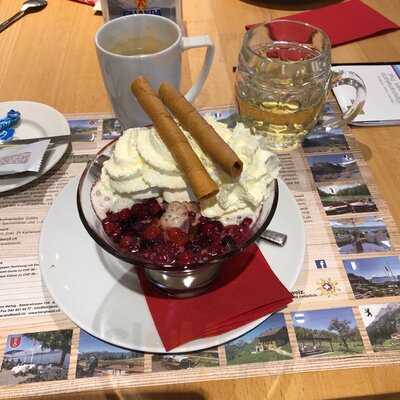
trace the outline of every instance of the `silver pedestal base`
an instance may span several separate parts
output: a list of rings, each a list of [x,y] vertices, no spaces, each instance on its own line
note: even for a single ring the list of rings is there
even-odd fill
[[[191,297],[200,294],[206,290],[208,285],[215,279],[219,271],[220,267],[220,263],[214,263],[202,267],[198,269],[179,271],[161,271],[149,269],[143,269],[148,280],[165,294],[172,297],[177,297],[181,298],[186,297]]]

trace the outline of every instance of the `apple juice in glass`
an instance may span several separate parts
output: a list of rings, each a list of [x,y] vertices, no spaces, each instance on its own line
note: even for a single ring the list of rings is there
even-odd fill
[[[352,72],[342,72],[336,73],[331,70],[331,48],[329,39],[323,31],[305,23],[285,20],[277,20],[255,26],[246,32],[239,55],[239,61],[236,76],[236,98],[241,118],[255,133],[266,135],[268,146],[273,152],[290,151],[298,147],[305,136],[317,123],[321,115],[325,101],[331,87],[338,85],[352,85],[356,91],[356,99],[350,108],[343,116],[328,120],[324,125],[328,127],[334,127],[352,120],[361,110],[364,103],[366,91],[362,79]]]

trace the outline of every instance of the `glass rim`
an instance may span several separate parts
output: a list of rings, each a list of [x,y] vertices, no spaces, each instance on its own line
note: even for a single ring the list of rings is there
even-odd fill
[[[305,22],[293,20],[283,19],[277,19],[273,20],[256,24],[246,31],[243,41],[243,46],[253,54],[258,57],[263,59],[267,59],[279,64],[294,64],[315,61],[326,56],[331,48],[331,43],[329,38],[325,31],[315,26]],[[272,24],[283,22],[301,26],[306,26],[314,30],[319,32],[324,38],[326,42],[326,46],[321,53],[316,56],[306,60],[290,61],[279,60],[270,58],[259,54],[250,47],[248,43],[250,39],[250,34],[255,30],[261,27],[265,27]]]
[[[238,246],[220,255],[215,256],[209,260],[200,261],[187,265],[182,265],[172,264],[167,266],[159,263],[147,262],[142,258],[120,251],[115,247],[106,242],[90,225],[86,218],[81,202],[82,195],[81,194],[84,182],[91,167],[96,160],[98,156],[115,144],[117,138],[112,141],[99,150],[94,160],[90,161],[81,175],[79,181],[76,196],[76,201],[78,213],[81,221],[87,232],[98,245],[112,255],[136,267],[144,268],[162,271],[178,271],[183,272],[201,268],[203,266],[222,262],[241,252],[250,245],[258,240],[260,236],[266,229],[272,220],[277,210],[279,195],[279,186],[277,178],[274,181],[274,186],[272,195],[274,196],[271,207],[265,219],[259,228],[253,232],[251,236]],[[100,218],[95,213],[100,222]]]

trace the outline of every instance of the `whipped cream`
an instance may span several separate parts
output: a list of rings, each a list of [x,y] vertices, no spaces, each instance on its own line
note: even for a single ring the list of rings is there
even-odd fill
[[[116,212],[146,198],[161,197],[168,202],[197,201],[172,156],[154,128],[133,128],[125,131],[117,141],[111,158],[104,163],[100,180],[95,186],[93,192],[93,203],[99,217],[103,218],[108,210]],[[252,134],[241,122],[234,129],[230,129],[224,124],[219,122],[213,117],[206,117],[207,121],[233,150],[243,162],[243,171],[239,178],[232,178],[219,168],[201,149],[188,132],[183,131],[195,152],[212,178],[219,187],[219,193],[212,198],[200,201],[201,212],[204,216],[217,219],[226,224],[248,216],[254,217],[265,199],[269,197],[273,189],[273,182],[279,172],[279,164],[278,157],[266,149],[264,137]]]

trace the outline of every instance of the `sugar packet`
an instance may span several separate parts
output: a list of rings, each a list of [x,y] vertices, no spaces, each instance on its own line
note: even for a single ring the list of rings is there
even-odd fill
[[[25,172],[39,172],[45,152],[51,140],[45,140],[25,145],[11,145],[2,149],[0,147],[0,175],[7,175]]]

